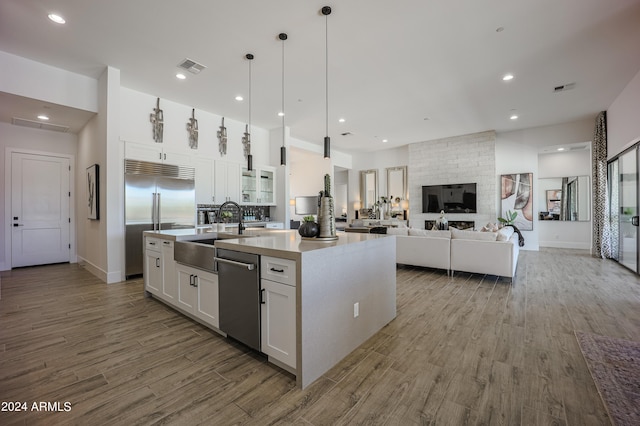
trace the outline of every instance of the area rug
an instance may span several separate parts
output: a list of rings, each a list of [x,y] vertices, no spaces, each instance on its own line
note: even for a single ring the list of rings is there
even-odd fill
[[[640,343],[621,339],[576,331],[575,334],[581,350],[597,388],[613,422],[617,426],[640,425]]]

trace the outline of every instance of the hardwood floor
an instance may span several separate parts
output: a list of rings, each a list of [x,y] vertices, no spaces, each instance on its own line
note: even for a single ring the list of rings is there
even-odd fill
[[[2,274],[0,308],[0,399],[5,410],[9,402],[28,402],[28,412],[0,412],[0,424],[104,424],[123,425],[146,424],[233,424],[254,425],[277,424],[322,425],[351,424],[409,425],[413,424],[596,425],[611,424],[577,345],[574,330],[640,341],[640,279],[613,261],[594,259],[584,251],[545,249],[539,252],[520,251],[520,261],[513,285],[496,277],[456,273],[452,279],[443,271],[405,267],[397,268],[397,318],[304,391],[296,389],[294,379],[287,373],[265,362],[263,358],[199,325],[153,299],[144,298],[141,279],[107,286],[77,265],[64,264],[13,270]],[[52,411],[32,411],[32,402],[60,402],[60,409]],[[70,411],[64,411],[64,402],[70,402]]]

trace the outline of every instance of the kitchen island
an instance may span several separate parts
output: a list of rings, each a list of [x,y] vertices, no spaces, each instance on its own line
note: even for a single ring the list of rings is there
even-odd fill
[[[265,303],[262,307],[262,351],[269,356],[269,361],[295,374],[298,387],[305,388],[392,320],[396,313],[395,238],[383,235],[338,233],[339,239],[330,242],[301,239],[296,230],[247,230],[241,237],[225,233],[214,233],[201,230],[147,231],[145,237],[179,241],[216,238],[214,247],[261,256],[261,280]]]

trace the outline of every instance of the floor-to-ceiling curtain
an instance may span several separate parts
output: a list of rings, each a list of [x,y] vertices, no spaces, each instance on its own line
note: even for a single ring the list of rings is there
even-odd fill
[[[593,142],[593,219],[593,255],[597,257],[606,258],[614,258],[612,250],[610,222],[610,214],[608,200],[607,169],[607,143],[606,112],[604,111],[599,113],[596,118]]]
[[[569,210],[569,202],[568,181],[568,177],[563,177],[562,180],[561,193],[562,195],[560,203],[560,220],[566,221],[571,219],[568,214]]]

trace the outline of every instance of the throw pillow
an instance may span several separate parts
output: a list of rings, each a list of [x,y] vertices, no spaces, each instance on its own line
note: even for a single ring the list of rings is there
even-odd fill
[[[497,237],[497,233],[493,232],[481,232],[473,231],[451,230],[451,238],[454,239],[479,240],[480,241],[496,241]]]
[[[427,230],[415,228],[409,228],[409,236],[423,236],[428,237],[447,238],[451,238],[451,233],[447,230]]]
[[[508,227],[504,227],[502,228],[498,231],[496,240],[499,241],[509,241],[511,237],[514,233],[515,232],[513,228],[509,226]]]
[[[482,232],[496,232],[499,230],[497,225],[493,223],[488,223],[479,230]]]
[[[388,229],[387,227],[387,234],[390,235],[398,235],[407,236],[408,234],[409,228],[404,227],[400,227],[396,228],[389,227]]]

